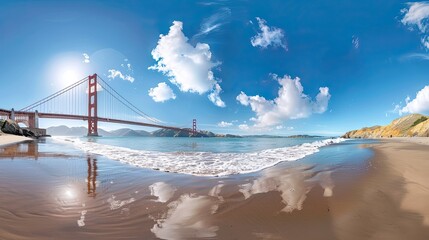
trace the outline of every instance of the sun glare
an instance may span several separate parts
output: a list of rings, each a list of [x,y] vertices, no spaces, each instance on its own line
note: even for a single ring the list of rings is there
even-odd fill
[[[48,65],[47,78],[51,87],[55,88],[57,90],[64,88],[78,81],[86,76],[88,68],[87,64],[83,63],[81,53],[69,53],[61,54],[53,58]]]

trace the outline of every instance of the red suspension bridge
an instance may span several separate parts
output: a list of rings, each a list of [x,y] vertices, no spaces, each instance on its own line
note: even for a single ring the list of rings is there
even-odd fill
[[[39,118],[82,120],[88,122],[88,136],[98,136],[98,122],[102,122],[124,124],[167,129],[178,131],[185,131],[197,134],[196,121],[194,118],[192,129],[165,125],[161,121],[146,114],[130,102],[110,86],[110,85],[95,73],[45,98],[17,111],[11,110],[0,109],[0,118],[16,120],[16,122],[25,124],[29,129],[38,129],[39,125]]]

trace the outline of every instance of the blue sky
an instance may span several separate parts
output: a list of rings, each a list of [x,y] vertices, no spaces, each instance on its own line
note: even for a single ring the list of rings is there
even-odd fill
[[[193,117],[197,119],[199,128],[217,132],[246,134],[263,133],[287,135],[296,134],[312,134],[337,135],[349,130],[371,125],[386,124],[401,115],[416,112],[429,114],[429,40],[429,2],[377,1],[200,1],[0,1],[0,30],[1,108],[22,108],[92,73],[97,73],[146,113],[169,124],[191,127]],[[86,125],[81,122],[42,120],[42,126],[63,124]],[[112,129],[124,126],[100,124],[103,128]]]

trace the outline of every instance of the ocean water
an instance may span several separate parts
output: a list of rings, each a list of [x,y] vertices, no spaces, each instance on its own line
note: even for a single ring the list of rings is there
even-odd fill
[[[87,153],[101,155],[105,157],[138,167],[170,172],[203,176],[221,176],[256,172],[285,161],[295,161],[318,152],[324,147],[346,141],[342,138],[163,138],[129,137],[77,138],[67,137],[55,137],[54,141],[59,143],[68,144]]]

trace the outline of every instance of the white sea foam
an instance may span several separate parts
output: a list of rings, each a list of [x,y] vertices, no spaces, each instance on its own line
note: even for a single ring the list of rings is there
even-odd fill
[[[102,155],[112,159],[139,167],[154,169],[165,171],[204,176],[219,176],[235,174],[255,172],[275,165],[284,161],[293,161],[304,158],[304,157],[318,152],[321,147],[345,141],[347,139],[339,138],[334,139],[327,139],[288,147],[269,149],[255,152],[243,153],[224,153],[202,152],[164,152],[137,150],[92,142],[85,142],[78,139],[67,139],[69,143],[82,150],[89,153]],[[66,138],[55,137],[56,140],[66,141]]]

